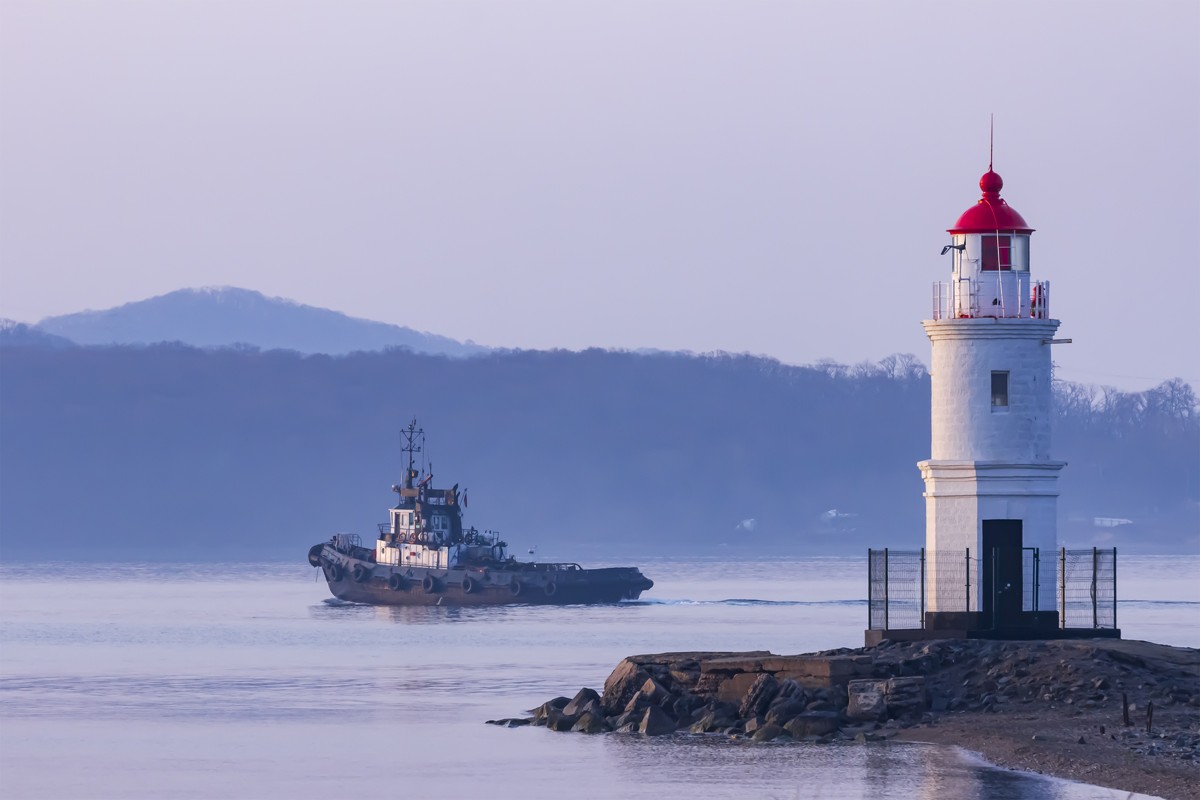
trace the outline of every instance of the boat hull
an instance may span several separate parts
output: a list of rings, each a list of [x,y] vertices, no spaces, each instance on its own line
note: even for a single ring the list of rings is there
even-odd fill
[[[310,563],[321,568],[332,596],[344,601],[384,606],[476,606],[522,604],[555,605],[612,603],[637,598],[654,584],[635,568],[572,569],[568,570],[544,569],[535,564],[471,566],[442,569],[382,565],[341,552],[326,544],[314,546],[310,552]]]

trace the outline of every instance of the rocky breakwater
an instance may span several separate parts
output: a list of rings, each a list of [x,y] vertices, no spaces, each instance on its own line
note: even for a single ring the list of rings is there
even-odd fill
[[[584,687],[573,698],[557,697],[532,710],[530,718],[491,720],[491,724],[544,726],[552,730],[591,733],[610,732],[656,736],[676,733],[715,734],[758,741],[796,741],[831,742],[838,738],[880,738],[872,732],[891,719],[899,725],[916,725],[928,716],[929,698],[924,676],[877,674],[875,659],[869,654],[840,650],[801,656],[777,656],[767,652],[733,653],[679,653],[633,656],[623,659],[605,682],[602,693]]]
[[[767,652],[730,653],[702,652],[631,656],[619,662],[599,692],[590,688],[545,702],[528,717],[488,721],[507,726],[535,725],[561,732],[722,736],[758,742],[861,743],[891,739],[952,744],[975,750],[999,764],[1162,797],[1195,797],[1200,781],[1200,651],[1141,642],[1110,640],[1011,642],[942,639],[781,657]]]

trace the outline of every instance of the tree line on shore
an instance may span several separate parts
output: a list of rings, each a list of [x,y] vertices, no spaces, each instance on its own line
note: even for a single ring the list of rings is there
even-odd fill
[[[917,358],[898,354],[876,363],[791,366],[761,356],[603,351],[499,351],[458,359],[396,349],[334,357],[246,347],[206,350],[173,343],[141,347],[82,347],[3,344],[0,354],[0,554],[3,558],[300,559],[309,545],[341,530],[372,538],[400,476],[399,429],[414,416],[429,435],[423,458],[438,484],[466,489],[468,523],[501,530],[515,547],[537,546],[539,557],[604,559],[631,552],[761,558],[776,553],[856,554],[868,547],[916,548],[923,542],[924,504],[916,461],[929,455],[929,377]],[[1154,552],[1195,551],[1200,489],[1200,425],[1195,394],[1186,382],[1176,379],[1141,393],[1057,382],[1054,456],[1070,462],[1061,479],[1062,536],[1071,547],[1113,543]],[[1132,521],[1114,528],[1095,528],[1096,517]]]

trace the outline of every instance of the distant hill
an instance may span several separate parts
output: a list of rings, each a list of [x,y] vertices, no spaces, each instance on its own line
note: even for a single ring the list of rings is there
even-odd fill
[[[73,347],[75,343],[63,337],[46,332],[34,326],[7,319],[0,319],[0,344],[11,346],[62,347]]]
[[[47,318],[37,324],[36,329],[83,345],[140,344],[179,342],[198,347],[216,347],[244,344],[267,350],[280,349],[335,355],[400,347],[427,354],[461,356],[484,352],[485,348],[409,328],[351,317],[336,311],[304,305],[287,299],[266,297],[259,292],[231,287],[183,290],[101,311],[86,311]]]

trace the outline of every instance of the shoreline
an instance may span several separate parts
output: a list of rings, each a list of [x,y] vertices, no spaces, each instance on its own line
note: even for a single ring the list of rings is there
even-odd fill
[[[1055,657],[1048,675],[1031,668],[1027,683],[1041,682],[1035,692],[1013,692],[1002,703],[933,714],[929,722],[897,731],[895,740],[960,746],[1001,767],[1174,800],[1200,797],[1200,650],[1129,640],[1085,640],[1077,643],[1049,642],[1048,652]],[[1130,725],[1125,726],[1122,694],[1128,699]],[[977,684],[963,689],[985,689],[991,686]],[[1009,672],[1001,661],[998,672]]]
[[[1171,800],[1200,797],[1200,765],[1194,760],[1182,760],[1165,753],[1138,753],[1118,739],[1126,729],[1122,726],[1115,733],[1110,725],[1087,715],[1073,718],[1054,715],[1036,715],[1020,708],[997,714],[966,713],[940,715],[930,724],[898,730],[889,740],[894,742],[956,747],[997,768],[1047,776],[1119,791],[1131,792]],[[1153,742],[1141,729],[1137,737],[1144,746]],[[1099,725],[1105,725],[1106,734],[1099,733]],[[1156,730],[1154,736],[1162,736],[1164,732]]]
[[[557,697],[532,711],[533,718],[488,720],[501,726],[538,725],[562,732],[718,736],[756,741],[883,745],[891,742],[954,746],[998,767],[1171,800],[1200,799],[1200,650],[1119,639],[1029,641],[947,640],[883,643],[877,646],[788,656],[765,653],[670,653],[627,657],[616,666],[600,692],[582,688],[572,699]]]

